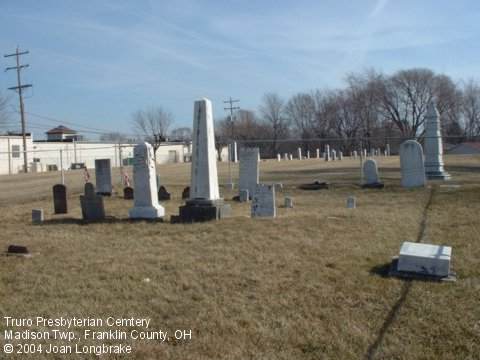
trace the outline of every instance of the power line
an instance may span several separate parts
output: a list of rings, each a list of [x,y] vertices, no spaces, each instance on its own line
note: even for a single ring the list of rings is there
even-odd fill
[[[8,88],[9,90],[18,91],[20,108],[21,123],[23,142],[24,168],[24,173],[28,172],[28,164],[26,142],[25,123],[25,119],[23,97],[22,90],[33,86],[30,84],[21,84],[21,70],[25,68],[29,67],[29,64],[20,64],[20,56],[25,55],[29,53],[29,51],[20,51],[17,46],[15,53],[9,54],[4,55],[5,58],[15,56],[16,58],[16,66],[6,68],[5,71],[16,70],[17,74],[17,86],[12,87]]]

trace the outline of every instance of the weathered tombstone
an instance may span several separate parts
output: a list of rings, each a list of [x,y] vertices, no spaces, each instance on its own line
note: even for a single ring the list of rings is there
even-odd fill
[[[9,245],[7,249],[7,255],[29,255],[29,252],[27,247],[22,245]]]
[[[339,155],[338,158],[339,160],[343,160],[343,152],[341,151],[339,151]]]
[[[425,186],[426,180],[423,152],[421,145],[416,140],[408,140],[400,145],[400,154],[401,176],[401,182],[402,186],[408,188]]]
[[[450,264],[452,251],[452,247],[428,244],[408,242],[404,242],[401,247],[398,262],[397,270],[401,272],[408,272],[437,277],[447,277],[450,273]]]
[[[67,212],[67,196],[66,192],[67,190],[65,185],[61,184],[57,184],[53,186],[54,213],[57,214],[66,214]]]
[[[190,197],[190,188],[188,185],[187,188],[186,186],[182,192],[182,199],[189,199]]]
[[[332,161],[336,161],[337,159],[336,154],[336,150],[332,149],[334,150],[331,150],[331,155]]]
[[[293,208],[293,198],[289,197],[285,197],[284,202],[285,209],[286,208]]]
[[[358,154],[356,150],[354,150],[353,153],[353,158],[356,159],[357,159]]]
[[[325,146],[325,161],[330,161],[330,148],[328,144],[326,145]]]
[[[390,145],[388,142],[386,145],[386,152],[387,156],[390,156],[391,155],[390,150]]]
[[[256,186],[259,182],[259,166],[257,161],[259,150],[258,148],[244,148],[240,150],[239,179],[239,190],[243,190],[247,189],[249,192],[249,194],[253,194],[255,190]]]
[[[44,214],[43,209],[32,209],[32,223],[35,224],[39,224],[43,223],[44,219]]]
[[[347,207],[348,209],[352,209],[356,208],[356,198],[353,196],[349,196],[347,199]]]
[[[128,186],[126,186],[123,190],[124,199],[126,200],[130,200],[134,199],[134,189],[132,187]]]
[[[316,151],[316,158],[319,159],[320,157],[320,149],[317,148]]]
[[[281,160],[281,156],[278,152],[277,157],[277,161],[280,162]]]
[[[239,201],[242,202],[248,202],[249,200],[249,190],[247,189],[241,189],[239,193]]]
[[[103,220],[105,217],[105,213],[104,209],[103,198],[100,194],[96,194],[94,184],[87,182],[84,188],[84,195],[80,195],[80,200],[82,212],[82,216],[84,220],[89,221],[94,221]]]
[[[112,191],[112,187],[111,166],[110,159],[95,159],[95,178],[96,184],[97,194],[105,196],[111,196]]]
[[[363,149],[363,157],[366,158],[367,156],[367,149]]]
[[[298,155],[298,159],[301,160],[302,160],[302,152],[301,148],[299,148],[297,149]]]
[[[363,166],[364,184],[362,184],[363,189],[364,188],[382,188],[385,186],[379,180],[377,164],[375,160],[373,159],[368,159],[364,162]]]
[[[252,199],[251,212],[252,217],[276,217],[275,194],[275,187],[272,185],[258,184],[256,187],[255,192]]]
[[[444,170],[443,153],[442,137],[441,133],[440,116],[435,104],[431,102],[428,107],[425,119],[426,127],[424,148],[425,146],[425,170],[427,179],[436,180],[446,180],[450,179],[450,175]]]
[[[310,152],[308,149],[307,154],[307,159],[310,159]]]
[[[156,169],[154,161],[153,147],[147,142],[136,145],[134,149],[133,172],[135,190],[134,203],[134,207],[129,210],[129,218],[134,219],[156,219],[164,217],[164,209],[158,202],[156,174]]]
[[[293,155],[291,154],[289,154],[289,160],[293,160]]]
[[[212,104],[209,99],[205,98],[194,102],[192,154],[190,196],[185,205],[180,207],[179,216],[172,217],[172,222],[192,222],[213,220],[228,217],[231,211],[230,205],[225,204],[219,193],[216,157]]]
[[[159,187],[158,194],[158,199],[159,201],[163,201],[170,200],[171,198],[170,192],[169,194],[166,189],[163,185]]]

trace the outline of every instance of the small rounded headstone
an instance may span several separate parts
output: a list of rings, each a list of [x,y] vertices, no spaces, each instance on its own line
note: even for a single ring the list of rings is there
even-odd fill
[[[43,223],[44,219],[44,214],[43,209],[32,209],[32,223],[35,224],[39,224]]]
[[[353,196],[349,196],[347,199],[347,207],[348,209],[352,209],[356,208],[356,198]]]
[[[285,208],[293,208],[293,198],[289,197],[285,197]]]

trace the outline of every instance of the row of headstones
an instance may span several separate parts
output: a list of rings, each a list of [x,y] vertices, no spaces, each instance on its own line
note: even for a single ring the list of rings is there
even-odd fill
[[[338,150],[338,152],[334,149],[330,150],[330,146],[326,144],[325,148],[325,152],[320,153],[320,149],[316,149],[316,159],[324,158],[326,162],[327,161],[343,160],[343,152]],[[388,143],[382,154],[381,148],[373,149],[371,151],[369,155],[366,149],[361,150],[363,157],[371,156],[370,157],[385,155],[383,156],[390,156],[390,148]],[[298,152],[297,159],[311,159],[310,152],[311,151],[307,151],[306,157],[302,156],[302,151],[299,147],[297,151]],[[284,160],[293,160],[294,158],[293,154],[289,153],[284,153]],[[355,150],[350,153],[350,157],[356,159],[358,156],[358,152]],[[281,162],[282,158],[280,153],[277,153],[277,161]]]
[[[421,187],[425,186],[427,181],[427,177],[431,174],[425,164],[426,164],[423,149],[420,143],[414,140],[408,140],[400,145],[401,185],[406,188]],[[368,159],[363,163],[364,185],[366,187],[383,187],[383,185],[379,179],[377,163],[374,159]],[[450,177],[443,169],[443,159],[438,161],[442,164],[439,171],[439,166],[435,167],[433,173],[437,178],[446,179]],[[441,172],[441,176],[437,174]]]

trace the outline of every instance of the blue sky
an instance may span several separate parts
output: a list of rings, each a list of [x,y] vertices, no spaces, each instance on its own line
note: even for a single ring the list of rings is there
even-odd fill
[[[256,110],[264,92],[274,91],[286,98],[296,92],[328,87],[341,87],[346,73],[373,67],[388,73],[402,68],[425,67],[448,74],[456,80],[480,76],[480,1],[427,0],[289,1],[253,1],[227,0],[221,1],[77,0],[0,0],[0,49],[3,54],[13,52],[17,44],[31,53],[23,58],[31,67],[23,73],[25,80],[35,85],[25,102],[27,111],[88,127],[132,133],[131,116],[134,111],[152,106],[161,106],[173,113],[176,126],[191,126],[194,99],[205,96],[213,101],[215,116],[219,118],[225,114],[222,101],[230,96],[241,100],[240,107]],[[28,119],[35,134],[57,124],[29,115]],[[6,87],[15,85],[14,72],[0,73],[0,92],[7,93]],[[1,67],[13,65],[10,60],[1,57]],[[11,93],[11,104],[17,107],[16,96]],[[13,113],[11,121],[16,122],[19,116]]]

